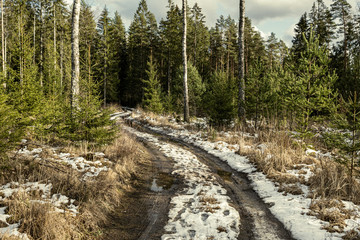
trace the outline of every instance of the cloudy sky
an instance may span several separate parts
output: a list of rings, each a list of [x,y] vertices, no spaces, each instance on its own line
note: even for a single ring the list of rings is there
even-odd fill
[[[300,17],[305,11],[309,12],[313,3],[316,0],[245,0],[246,4],[246,15],[251,19],[253,24],[262,32],[264,36],[268,36],[272,32],[289,44],[291,43],[294,28]],[[228,16],[229,14],[233,18],[238,19],[238,10],[239,0],[188,0],[188,4],[192,6],[197,2],[202,9],[206,19],[207,25],[210,27],[214,26],[220,15]],[[121,14],[126,26],[128,27],[133,18],[135,12],[138,6],[140,0],[103,0],[99,1],[93,0],[87,0],[88,4],[92,5],[97,17],[106,4],[111,13],[117,11]],[[147,0],[148,6],[151,12],[154,13],[158,21],[166,16],[168,0]],[[358,12],[357,4],[358,0],[347,0],[353,7],[353,12]],[[324,0],[329,7],[333,0]],[[174,0],[175,4],[181,5],[181,0]],[[69,2],[74,2],[71,0],[66,0]]]

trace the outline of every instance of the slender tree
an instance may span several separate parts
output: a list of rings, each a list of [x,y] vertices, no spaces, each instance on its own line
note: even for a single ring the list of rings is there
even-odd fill
[[[4,76],[5,78],[6,76],[6,67],[5,50],[5,40],[4,23],[4,8],[3,4],[4,0],[1,0],[1,20],[2,36],[2,68]]]
[[[240,4],[239,8],[240,12],[239,25],[239,100],[238,113],[240,118],[244,120],[245,120],[245,89],[244,68],[244,42],[245,22],[245,0],[240,0]]]
[[[72,50],[72,67],[71,88],[71,103],[72,111],[73,113],[74,109],[78,108],[79,84],[80,71],[79,56],[79,31],[80,9],[81,7],[80,0],[74,0],[72,18],[72,34],[71,38]]]
[[[186,46],[187,34],[187,0],[182,0],[183,8],[183,39],[182,43],[183,49],[182,51],[183,55],[183,68],[184,74],[183,78],[184,96],[184,121],[189,122],[189,101],[188,92],[187,73],[187,50]]]
[[[343,58],[344,56],[343,64],[344,72],[346,72],[348,67],[349,59],[349,52],[348,54],[349,48],[349,44],[350,40],[349,37],[353,19],[352,18],[351,9],[351,5],[345,0],[333,0],[333,4],[331,4],[331,9],[334,18],[339,20],[338,26],[339,28],[338,32],[339,34],[343,34]]]

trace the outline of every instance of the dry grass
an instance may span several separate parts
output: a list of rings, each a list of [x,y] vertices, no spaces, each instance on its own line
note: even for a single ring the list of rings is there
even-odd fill
[[[310,211],[308,215],[316,216],[318,218],[324,221],[329,222],[329,224],[323,228],[330,232],[337,232],[342,233],[346,225],[345,220],[350,219],[353,214],[351,211],[347,210],[342,202],[334,199],[321,199],[319,200],[313,200],[310,206]]]
[[[20,228],[20,232],[25,232],[34,239],[54,240],[67,239],[81,239],[82,233],[80,232],[81,228],[75,226],[79,224],[74,217],[67,213],[59,213],[55,212],[51,204],[32,201],[30,201],[32,197],[23,192],[18,192],[8,203],[9,210],[8,214],[12,216],[7,220],[11,224],[21,222]]]
[[[330,223],[326,230],[342,232],[344,225],[344,219],[348,218],[350,213],[345,210],[343,206],[337,205],[338,201],[334,199],[351,200],[356,204],[360,204],[360,183],[354,179],[350,179],[348,171],[344,166],[337,163],[330,159],[317,159],[316,156],[306,155],[303,144],[298,142],[285,131],[275,131],[273,127],[264,125],[261,130],[250,129],[252,134],[256,133],[258,138],[238,135],[223,136],[219,133],[222,129],[209,128],[204,134],[208,141],[222,141],[240,146],[237,153],[243,156],[247,156],[257,167],[261,171],[271,179],[279,186],[279,190],[285,194],[291,193],[296,195],[303,193],[298,183],[309,185],[311,190],[310,197],[314,199],[328,199],[324,200],[313,201],[312,207],[311,211],[313,215]],[[153,125],[169,125],[169,123],[164,123],[155,115],[151,115],[152,120],[147,122]],[[343,239],[360,239],[359,234],[355,231],[349,231]],[[308,172],[302,169],[305,166],[315,174],[307,182],[303,175]],[[319,139],[314,138],[311,144],[319,149],[324,149]],[[298,170],[299,177],[287,173],[288,170]],[[329,209],[337,207],[340,211],[329,211]],[[244,129],[238,129],[234,132],[242,133]],[[208,211],[214,211],[211,207]]]
[[[14,181],[24,184],[25,180],[30,181],[51,182],[53,186],[52,194],[59,193],[75,200],[75,205],[79,206],[79,214],[75,217],[69,214],[59,213],[54,212],[53,208],[50,204],[37,202],[33,200],[40,199],[41,193],[32,192],[27,194],[20,192],[11,197],[1,204],[8,206],[8,213],[12,216],[7,220],[12,223],[21,222],[20,227],[20,231],[26,233],[34,239],[101,239],[102,227],[108,223],[112,214],[116,207],[120,205],[124,192],[130,189],[140,164],[147,160],[147,156],[140,145],[132,138],[123,132],[121,132],[113,144],[101,149],[94,149],[90,151],[103,150],[112,163],[109,171],[105,172],[101,172],[99,176],[92,180],[82,181],[82,174],[72,169],[65,164],[50,160],[52,156],[52,150],[43,148],[43,152],[39,156],[49,160],[40,160],[30,157],[18,156],[9,160],[9,168],[2,168],[0,180],[1,184]],[[84,156],[90,153],[86,144],[76,147],[69,146],[63,149],[62,152],[68,151],[75,156]],[[12,239],[11,236],[3,236],[2,239]]]
[[[353,230],[346,232],[346,233],[342,238],[345,240],[360,240],[360,228],[356,230],[359,230],[357,231]]]
[[[360,204],[360,186],[359,182],[354,179],[351,179],[349,174],[347,170],[344,166],[330,160],[323,160],[316,170],[314,174],[310,179],[309,182],[314,195],[313,197],[318,197],[340,199],[353,201],[356,204]]]

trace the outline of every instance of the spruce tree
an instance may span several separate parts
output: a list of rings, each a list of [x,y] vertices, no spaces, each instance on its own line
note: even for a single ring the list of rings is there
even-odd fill
[[[99,70],[100,79],[99,79],[103,84],[102,92],[103,94],[104,103],[106,106],[108,93],[109,85],[109,58],[111,53],[110,52],[110,36],[109,31],[111,23],[111,19],[110,19],[108,10],[105,5],[105,7],[101,14],[97,24],[99,37],[100,37],[100,47],[101,48],[97,49],[99,54],[100,52],[100,66],[101,66]]]
[[[156,60],[158,37],[157,23],[154,15],[149,11],[146,0],[141,0],[138,8],[134,16],[134,18],[129,28],[128,47],[128,53],[129,71],[125,83],[126,93],[123,99],[124,104],[132,106],[135,106],[140,103],[143,98],[143,84],[142,79],[146,78],[146,68],[148,59],[152,53]]]
[[[126,32],[124,24],[122,19],[118,12],[115,12],[115,15],[112,21],[109,30],[109,51],[109,60],[108,79],[109,77],[108,86],[108,97],[109,101],[114,102],[120,102],[120,95],[122,91],[122,87],[123,81],[126,77],[127,71],[127,51]]]
[[[236,90],[237,88],[234,79],[229,79],[226,72],[221,71],[213,73],[210,79],[210,83],[204,97],[204,109],[209,119],[210,124],[218,126],[224,125],[228,125],[235,117],[237,112],[236,95]]]
[[[304,13],[301,17],[295,28],[295,35],[292,41],[293,44],[291,50],[295,58],[299,59],[301,56],[301,52],[303,52],[306,48],[306,41],[309,37],[309,32],[310,28],[307,13]],[[304,39],[305,36],[305,41]]]
[[[147,75],[147,79],[143,79],[144,84],[144,95],[143,104],[145,108],[146,109],[152,112],[156,113],[161,114],[164,110],[161,99],[161,87],[160,82],[158,79],[157,69],[156,65],[153,60],[152,56],[150,56],[150,58],[148,62],[148,70],[146,70]]]

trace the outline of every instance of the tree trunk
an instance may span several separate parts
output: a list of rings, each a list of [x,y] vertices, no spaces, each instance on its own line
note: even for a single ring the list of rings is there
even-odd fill
[[[169,99],[171,95],[171,87],[172,75],[172,71],[171,60],[170,47],[168,50],[168,75],[167,88]]]
[[[60,83],[61,91],[63,90],[63,86],[64,72],[64,68],[63,64],[64,58],[64,30],[61,31],[61,35],[60,52]]]
[[[3,4],[4,0],[1,0],[1,12],[2,34],[2,67],[4,75],[4,78],[6,78],[6,63],[5,50],[6,52],[5,45],[5,40],[4,23],[4,8]]]
[[[35,66],[36,60],[36,14],[34,14],[33,25],[33,49],[34,53],[33,54],[33,63]]]
[[[245,121],[245,113],[246,115],[245,108],[245,89],[244,68],[244,40],[245,20],[245,0],[240,0],[240,8],[239,29],[239,99],[238,112],[239,118]]]
[[[44,51],[44,47],[43,28],[44,21],[43,20],[43,14],[44,8],[43,3],[41,3],[40,12],[40,67],[39,71],[40,75],[40,82],[41,88],[43,85],[43,62],[44,56],[43,56]]]
[[[80,9],[80,0],[74,0],[72,18],[72,33],[71,37],[72,53],[72,66],[71,87],[71,102],[72,114],[74,117],[74,110],[79,108],[78,102],[79,90],[80,65],[79,60],[79,31]]]
[[[108,23],[104,24],[104,35],[105,47],[105,51],[104,62],[105,60],[104,69],[104,105],[106,108],[107,100],[107,79],[108,61],[108,44],[107,40],[108,36],[107,37],[108,33],[107,24]]]
[[[183,68],[184,74],[183,78],[184,92],[184,120],[185,122],[189,122],[189,99],[188,92],[187,73],[187,50],[186,46],[187,30],[187,10],[186,12],[187,4],[187,0],[182,0],[183,8],[183,39],[182,43],[183,63]]]
[[[54,40],[53,39],[54,45],[54,69],[56,75],[57,63],[57,55],[56,57],[57,49],[56,47],[57,43],[56,26],[56,6],[54,2],[53,5],[54,3],[53,7],[54,15],[53,32],[53,36]]]

